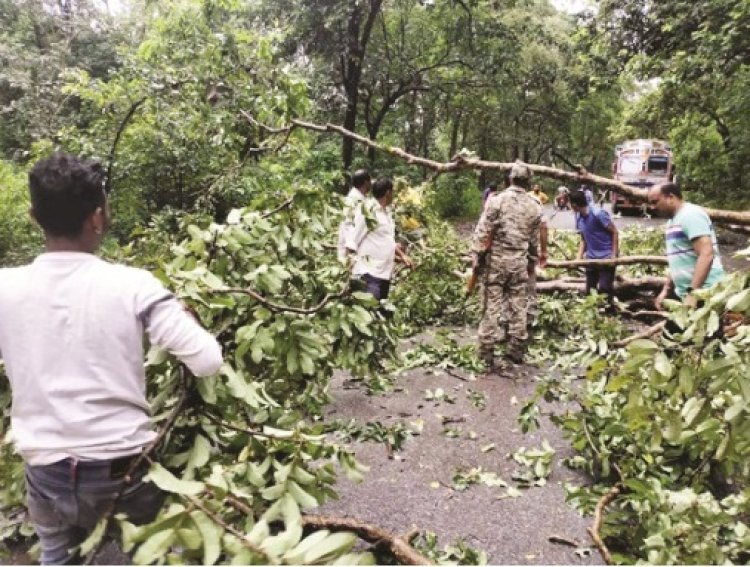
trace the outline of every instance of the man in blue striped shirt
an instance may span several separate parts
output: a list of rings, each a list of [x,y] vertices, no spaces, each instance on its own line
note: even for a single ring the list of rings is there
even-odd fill
[[[665,216],[670,217],[665,230],[669,275],[667,282],[655,301],[657,309],[661,309],[663,302],[672,292],[686,304],[693,307],[697,306],[697,300],[692,294],[693,290],[711,286],[723,277],[725,273],[721,263],[716,234],[710,219],[705,211],[699,206],[683,201],[681,190],[675,183],[663,183],[652,187],[648,194],[649,205]]]

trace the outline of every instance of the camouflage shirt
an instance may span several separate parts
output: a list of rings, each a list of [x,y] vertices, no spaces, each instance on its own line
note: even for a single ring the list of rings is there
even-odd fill
[[[488,199],[473,236],[472,252],[478,253],[485,249],[485,244],[494,232],[490,252],[493,263],[504,260],[521,259],[525,262],[528,256],[536,256],[540,225],[542,220],[542,209],[538,202],[521,187],[511,186],[505,190],[491,195]]]

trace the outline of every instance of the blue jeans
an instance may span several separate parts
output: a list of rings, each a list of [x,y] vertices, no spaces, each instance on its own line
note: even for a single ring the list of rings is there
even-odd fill
[[[365,274],[360,277],[366,286],[366,291],[373,295],[376,299],[381,300],[388,298],[390,286],[390,280],[378,278],[369,274]]]
[[[83,542],[106,512],[123,483],[123,476],[129,459],[121,459],[101,461],[77,461],[73,459],[66,459],[49,465],[37,466],[26,465],[27,503],[29,515],[39,537],[42,550],[41,564],[57,564],[74,563],[80,559],[71,549]],[[141,480],[146,471],[145,465],[134,476],[117,503],[114,513],[125,513],[130,521],[137,524],[150,522],[155,518],[164,500],[165,494],[155,485]]]

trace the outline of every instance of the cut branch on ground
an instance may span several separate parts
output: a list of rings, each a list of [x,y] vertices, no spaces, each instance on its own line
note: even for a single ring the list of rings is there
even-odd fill
[[[303,526],[314,529],[326,529],[332,531],[350,531],[356,534],[361,539],[386,550],[401,563],[407,565],[429,565],[433,564],[430,560],[414,548],[402,537],[375,526],[350,518],[340,518],[317,515],[303,515],[302,520]]]

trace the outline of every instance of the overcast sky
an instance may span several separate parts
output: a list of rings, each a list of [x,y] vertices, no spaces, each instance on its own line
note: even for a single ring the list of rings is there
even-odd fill
[[[591,0],[551,0],[551,2],[557,9],[569,12],[569,13],[574,14],[593,7]]]

